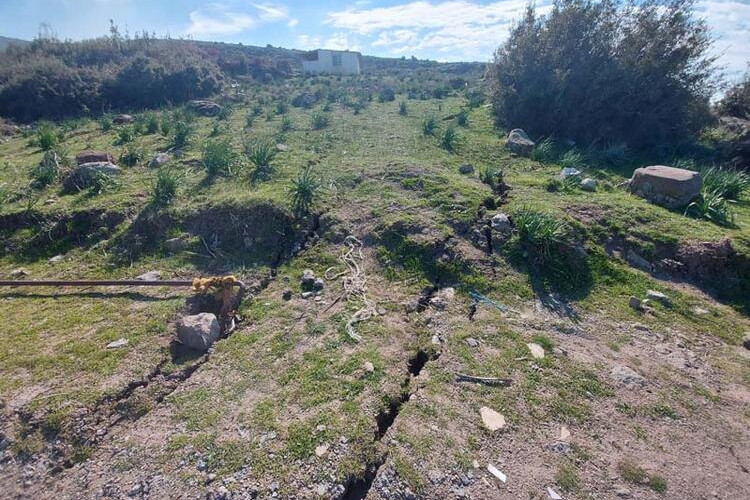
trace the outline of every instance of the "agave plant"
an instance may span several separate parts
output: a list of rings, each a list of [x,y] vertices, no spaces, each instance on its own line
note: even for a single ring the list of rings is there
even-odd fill
[[[297,179],[292,181],[291,193],[292,197],[292,206],[294,214],[298,217],[302,217],[310,213],[310,210],[318,194],[320,183],[313,175],[311,166],[308,166],[301,171]]]
[[[734,214],[730,207],[730,201],[723,197],[720,190],[708,190],[704,189],[701,193],[698,199],[689,204],[685,210],[684,214],[692,217],[705,219],[722,226],[731,226],[734,222]]]

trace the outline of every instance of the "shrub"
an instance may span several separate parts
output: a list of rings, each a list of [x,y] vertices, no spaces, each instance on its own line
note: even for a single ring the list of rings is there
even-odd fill
[[[536,144],[532,151],[530,156],[532,160],[542,163],[548,163],[554,161],[556,154],[554,141],[548,137]]]
[[[32,183],[32,187],[39,189],[43,188],[53,183],[57,180],[59,173],[59,159],[58,155],[55,151],[49,150],[44,153],[42,160],[31,172]]]
[[[300,173],[297,179],[292,181],[291,193],[292,199],[292,207],[294,214],[298,217],[303,217],[309,213],[315,200],[317,197],[320,185],[318,181],[313,175],[311,166],[306,166]]]
[[[119,186],[119,181],[114,177],[98,170],[93,176],[89,185],[88,192],[89,196],[94,196],[99,195],[116,190]]]
[[[276,102],[276,113],[280,115],[286,114],[288,111],[289,107],[288,103],[284,100],[283,100]]]
[[[254,166],[251,176],[251,182],[254,183],[269,179],[274,170],[272,162],[277,152],[274,144],[264,142],[252,144],[248,142],[245,146],[245,154]]]
[[[160,168],[152,187],[151,202],[154,206],[166,206],[171,203],[176,194],[179,180],[176,174],[170,168]]]
[[[479,171],[479,177],[481,182],[489,186],[494,189],[496,183],[496,179],[498,175],[498,172],[503,172],[497,168],[491,167],[481,167]]]
[[[328,116],[322,113],[313,113],[311,120],[311,126],[313,130],[319,130],[324,128],[328,126],[329,121]]]
[[[126,126],[118,129],[117,134],[116,144],[126,144],[133,141],[135,138],[135,132],[134,127]]]
[[[255,103],[251,109],[251,114],[253,117],[257,117],[261,115],[263,111],[263,107],[259,104]]]
[[[38,127],[36,133],[36,143],[41,149],[46,151],[55,147],[59,141],[59,136],[53,125],[48,123],[41,123]]]
[[[232,168],[236,160],[236,156],[229,141],[225,139],[221,140],[208,141],[203,148],[202,157],[202,163],[209,177],[213,177],[217,175],[226,175],[232,173]]]
[[[563,154],[559,159],[559,164],[564,168],[570,168],[581,169],[585,168],[586,164],[583,155],[574,149],[570,149]]]
[[[722,115],[726,115],[738,117],[746,119],[750,119],[750,72],[745,75],[744,79],[733,86],[728,90],[724,98],[717,104],[717,109]]]
[[[138,146],[131,146],[123,149],[120,156],[120,162],[125,165],[131,167],[135,166],[140,163],[144,160],[146,156],[146,152],[142,147]]]
[[[408,113],[407,105],[405,101],[401,101],[399,104],[399,114],[402,116],[406,116]]]
[[[557,246],[563,243],[568,233],[565,224],[549,214],[524,207],[513,214],[513,221],[517,229],[520,242],[527,250],[533,253],[533,257],[538,263],[543,264],[548,260]]]
[[[437,120],[433,117],[428,117],[422,121],[422,131],[425,136],[432,136],[435,134],[437,127]]]
[[[464,127],[468,126],[468,115],[466,111],[466,110],[461,109],[456,115],[456,123],[460,126]]]
[[[290,117],[288,116],[284,116],[281,121],[280,127],[280,131],[283,133],[291,131],[293,128],[293,123]]]
[[[147,113],[145,119],[145,130],[147,134],[154,134],[158,132],[160,127],[159,120],[155,113]]]
[[[175,130],[172,142],[172,145],[176,147],[184,147],[188,143],[193,131],[192,126],[189,122],[180,120],[175,123]]]
[[[750,188],[750,176],[745,172],[729,168],[715,167],[711,167],[706,169],[700,169],[704,191],[710,192],[727,200],[731,200],[735,201],[740,200],[744,192]]]
[[[458,136],[455,128],[451,125],[446,128],[441,137],[440,140],[441,147],[447,151],[451,152],[455,151],[457,144],[458,140]]]
[[[715,58],[710,56],[711,38],[706,22],[693,16],[694,0],[650,0],[634,3],[621,3],[617,1],[556,0],[550,14],[539,18],[533,7],[528,7],[525,16],[513,29],[507,42],[497,49],[490,70],[492,104],[497,125],[513,128],[519,127],[534,135],[551,135],[573,139],[582,144],[610,141],[624,142],[636,147],[674,143],[694,136],[709,120],[709,99],[715,88],[713,69]]]
[[[111,116],[107,114],[104,114],[99,120],[100,127],[103,132],[107,132],[111,130],[113,127],[113,121]]]
[[[702,218],[722,226],[731,226],[734,222],[734,214],[729,205],[729,202],[718,191],[709,191],[704,188],[698,198],[698,199],[690,203],[685,210],[684,214],[696,218]]]
[[[395,93],[393,89],[387,87],[380,90],[378,94],[378,101],[382,103],[386,102],[390,102],[395,100]]]
[[[165,115],[166,116],[162,116],[160,127],[160,131],[163,136],[167,137],[170,135],[172,128],[172,120],[168,117]]]

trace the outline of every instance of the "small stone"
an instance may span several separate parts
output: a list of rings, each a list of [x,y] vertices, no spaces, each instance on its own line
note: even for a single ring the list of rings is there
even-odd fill
[[[632,369],[624,365],[617,365],[611,369],[610,374],[612,378],[621,383],[628,386],[638,385],[640,386],[645,384],[645,379],[639,374]]]
[[[470,337],[465,339],[466,344],[470,346],[470,347],[474,347],[474,348],[479,346],[479,342],[475,339]]]
[[[161,279],[161,275],[160,271],[150,271],[136,277],[135,279],[141,281],[157,281]]]
[[[551,500],[562,500],[562,498],[559,494],[549,487],[547,487],[547,492]]]
[[[636,297],[632,296],[631,296],[628,303],[631,308],[638,311],[643,311],[644,307],[641,300]]]
[[[321,278],[316,278],[313,283],[313,290],[318,291],[323,290],[325,286],[325,281]]]
[[[329,446],[328,444],[324,444],[317,446],[315,449],[315,455],[318,457],[322,457],[328,452]]]
[[[570,439],[571,434],[568,428],[564,425],[562,425],[560,429],[560,441],[568,442]]]
[[[165,152],[161,152],[155,154],[152,158],[149,164],[151,168],[157,168],[162,166],[169,162],[172,158],[170,154]]]
[[[128,496],[134,497],[137,496],[141,495],[141,494],[143,490],[143,485],[139,482],[137,482],[128,492]]]
[[[670,298],[666,295],[660,292],[652,290],[648,290],[646,296],[647,300],[661,302],[665,307],[671,307],[672,303]]]
[[[9,274],[10,278],[15,279],[21,278],[26,276],[30,273],[24,268],[19,268],[12,270]]]
[[[455,289],[451,287],[447,287],[440,290],[430,299],[430,304],[438,310],[442,310],[446,308],[448,304],[452,301],[455,295]]]
[[[475,469],[479,469],[480,467],[480,465],[478,461],[476,460],[472,460],[472,467]]]
[[[369,373],[370,373],[374,372],[375,368],[372,362],[368,361],[366,361],[363,366],[365,371]]]
[[[540,359],[544,358],[545,354],[543,347],[538,344],[534,343],[527,343],[527,347],[528,347],[530,352],[531,352],[532,357],[536,359]]]
[[[124,338],[120,338],[120,339],[114,341],[107,344],[106,348],[109,349],[115,349],[127,346],[129,342],[128,339]]]
[[[212,313],[199,313],[201,314],[184,316],[177,321],[177,336],[179,341],[188,347],[206,352],[214,342],[220,338],[220,327],[217,317]]]
[[[312,291],[316,280],[314,273],[311,269],[305,269],[302,276],[300,280],[300,285],[303,291]]]
[[[616,496],[620,498],[631,498],[632,494],[630,490],[626,488],[617,488],[615,491]]]
[[[282,293],[282,299],[286,301],[287,301],[291,300],[292,296],[292,290],[290,289],[285,289]]]
[[[410,301],[403,304],[404,306],[406,314],[410,314],[418,311],[420,304],[418,300],[415,299]]]
[[[431,343],[434,345],[440,345],[441,343],[440,337],[436,334],[434,334],[431,339]]]
[[[62,261],[64,257],[61,255],[56,255],[48,260],[48,263],[53,264],[58,263]]]
[[[276,481],[275,481],[271,483],[269,487],[269,490],[273,492],[277,491],[279,488],[279,483]]]
[[[199,471],[204,471],[207,469],[207,465],[205,461],[202,459],[198,459],[197,463],[196,464],[196,469]]]
[[[565,180],[570,177],[578,177],[582,174],[579,170],[572,167],[567,167],[563,168],[559,175],[560,180]]]
[[[709,314],[710,311],[706,309],[696,306],[691,309],[691,310],[695,315],[699,315],[700,316],[704,315]]]
[[[492,230],[505,234],[512,232],[512,225],[509,216],[503,212],[499,212],[492,217],[490,224]]]
[[[586,178],[581,181],[580,188],[585,191],[591,192],[595,191],[597,187],[597,181],[591,178]]]
[[[207,482],[209,483],[215,481],[215,480],[217,476],[215,473],[209,473],[207,476]]]
[[[473,165],[469,164],[462,164],[459,168],[459,173],[466,175],[474,173],[475,170]]]
[[[301,293],[301,298],[304,299],[308,299],[314,296],[315,294],[314,292],[310,291],[306,291]]]
[[[279,144],[276,144],[276,149],[281,152],[285,152],[289,150],[289,147],[285,144],[281,143],[277,143]]]
[[[320,483],[315,487],[315,491],[318,495],[322,496],[326,494],[328,490],[328,486],[324,483]]]
[[[506,424],[505,419],[503,415],[490,408],[486,407],[480,408],[480,413],[483,423],[487,429],[493,432],[500,429],[504,428]]]
[[[58,201],[57,200],[53,198],[49,198],[44,201],[44,205],[49,205],[54,204]]]

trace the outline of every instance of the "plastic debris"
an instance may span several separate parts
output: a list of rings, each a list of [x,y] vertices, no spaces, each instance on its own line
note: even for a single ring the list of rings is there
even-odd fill
[[[487,470],[494,476],[500,480],[501,482],[505,483],[507,482],[507,478],[505,474],[498,469],[493,465],[492,464],[488,464],[487,466]]]
[[[547,487],[547,492],[551,500],[562,500],[562,497],[557,493],[549,487]]]
[[[121,338],[117,340],[109,343],[108,343],[106,347],[108,349],[114,349],[123,347],[128,345],[129,341],[125,338]]]
[[[470,290],[469,294],[473,301],[478,304],[481,303],[485,303],[493,306],[499,310],[504,312],[507,311],[507,307],[502,304],[491,299],[479,293],[474,290]]]

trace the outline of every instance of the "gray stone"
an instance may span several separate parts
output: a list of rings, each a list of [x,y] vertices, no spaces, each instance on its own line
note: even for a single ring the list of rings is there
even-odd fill
[[[534,148],[535,144],[522,129],[513,129],[509,134],[507,139],[506,146],[511,152],[521,156],[528,156]]]
[[[470,337],[465,339],[466,344],[470,346],[475,348],[479,346],[479,342],[475,339]]]
[[[701,175],[695,171],[659,165],[636,169],[631,179],[629,188],[632,193],[653,203],[669,209],[684,207],[699,195],[702,185]]]
[[[308,299],[314,296],[315,294],[314,292],[310,291],[306,291],[301,293],[301,298],[304,299]]]
[[[292,290],[290,289],[286,289],[282,291],[282,299],[286,301],[291,300],[292,296]]]
[[[279,144],[276,144],[276,149],[281,152],[285,152],[289,150],[289,147],[285,144],[281,143],[277,143]]]
[[[157,168],[171,161],[172,157],[169,153],[163,152],[159,152],[154,155],[151,160],[149,165],[153,168]]]
[[[302,276],[300,280],[300,285],[302,290],[309,291],[313,290],[316,278],[314,272],[309,269],[305,269]]]
[[[597,187],[597,181],[591,178],[586,178],[581,181],[580,188],[585,191],[591,192],[595,191]]]
[[[636,297],[632,296],[631,296],[628,303],[630,307],[636,310],[641,311],[643,310],[643,305],[641,300]]]
[[[496,231],[505,234],[512,232],[512,225],[510,219],[507,214],[503,212],[499,212],[493,216],[490,222],[490,225],[493,231]]]
[[[629,249],[626,253],[625,258],[628,263],[632,266],[645,271],[649,271],[652,269],[652,265],[649,261],[633,250]]]
[[[53,264],[61,262],[64,258],[63,255],[58,255],[51,257],[48,261],[48,263]]]
[[[366,372],[370,373],[374,372],[375,368],[373,363],[369,361],[365,361],[367,362],[364,362],[363,367]]]
[[[567,167],[563,168],[559,175],[560,180],[565,180],[570,177],[580,177],[581,173],[579,170],[572,167]]]
[[[466,175],[471,174],[473,174],[475,170],[473,165],[469,164],[462,164],[459,168],[459,173]]]
[[[187,103],[187,107],[191,110],[200,115],[205,116],[216,116],[222,111],[222,107],[218,104],[212,101],[206,100],[192,100]]]
[[[113,119],[113,123],[116,124],[128,124],[132,123],[136,120],[135,119],[132,115],[128,114],[122,114],[115,116]]]
[[[115,165],[109,162],[94,162],[90,163],[85,163],[80,165],[63,180],[63,187],[66,192],[74,192],[89,187],[97,175],[117,176],[121,173],[121,169]]]
[[[10,278],[14,279],[18,279],[26,276],[30,273],[27,272],[29,271],[24,268],[19,268],[12,270],[9,274]]]
[[[114,157],[110,153],[102,151],[92,150],[84,150],[77,154],[75,158],[76,161],[76,165],[80,165],[88,163],[98,163],[103,162],[114,163]]]
[[[441,310],[445,309],[455,296],[455,289],[451,287],[447,287],[438,291],[430,300],[430,304],[436,309]]]
[[[220,325],[218,320],[213,313],[201,313],[196,315],[184,316],[177,321],[177,336],[179,341],[188,347],[202,351],[207,351],[214,342],[220,338]]]
[[[127,346],[129,342],[127,338],[121,338],[117,340],[109,343],[108,343],[106,347],[108,349],[115,349]]]
[[[648,290],[646,296],[647,300],[661,302],[665,307],[671,307],[672,303],[670,298],[666,295],[660,292],[652,290]]]
[[[615,489],[615,495],[620,498],[630,498],[632,497],[632,493],[629,489],[622,487]]]
[[[154,271],[149,271],[140,275],[135,278],[136,280],[145,281],[155,281],[160,279],[161,275],[160,271],[152,270]]]
[[[615,365],[610,372],[611,377],[618,382],[628,386],[641,386],[645,384],[645,378],[643,377],[632,369],[624,365]]]
[[[313,282],[313,290],[318,291],[323,290],[325,287],[325,281],[321,278],[316,278]]]

